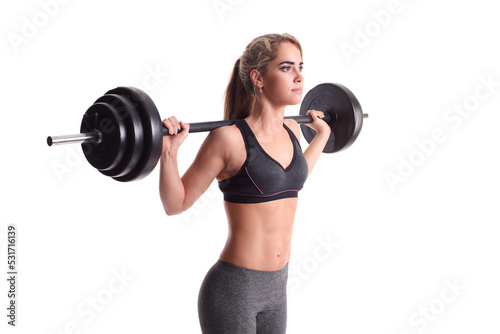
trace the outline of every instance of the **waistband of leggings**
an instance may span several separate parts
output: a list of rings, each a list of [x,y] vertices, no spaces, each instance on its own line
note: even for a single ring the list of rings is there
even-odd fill
[[[273,271],[264,271],[246,268],[218,259],[215,265],[227,271],[232,273],[239,274],[259,276],[276,277],[283,276],[287,276],[288,272],[288,262],[283,268]]]

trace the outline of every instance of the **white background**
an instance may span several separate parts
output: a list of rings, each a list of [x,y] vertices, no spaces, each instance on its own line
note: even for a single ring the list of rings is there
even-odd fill
[[[142,88],[154,99],[163,117],[174,114],[186,122],[222,119],[223,92],[235,60],[254,37],[267,33],[288,32],[298,37],[304,49],[305,92],[321,82],[338,82],[350,87],[369,116],[356,143],[345,152],[323,156],[301,194],[294,231],[289,288],[288,333],[499,333],[500,289],[498,226],[499,152],[500,60],[498,11],[489,0],[463,1],[317,1],[210,0],[170,1],[29,1],[3,2],[0,9],[1,35],[1,161],[0,253],[2,277],[6,277],[6,233],[8,224],[18,225],[18,327],[7,326],[7,280],[0,279],[1,332],[16,333],[199,333],[196,303],[199,286],[207,270],[216,261],[224,243],[227,230],[221,195],[215,183],[191,210],[180,216],[166,217],[158,198],[158,169],[143,181],[123,184],[101,175],[83,159],[79,146],[47,147],[46,136],[78,132],[83,112],[111,87],[130,85]],[[191,134],[179,155],[181,173],[190,165],[205,135]],[[290,107],[288,114],[298,114],[298,107]],[[464,117],[452,110],[465,109]],[[440,142],[430,142],[436,132]]]

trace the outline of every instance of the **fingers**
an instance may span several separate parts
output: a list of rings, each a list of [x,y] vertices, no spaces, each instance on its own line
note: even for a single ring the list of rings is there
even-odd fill
[[[322,120],[325,116],[325,113],[321,111],[315,110],[308,110],[307,114],[311,116],[312,118],[312,122],[306,125],[315,130],[318,134],[321,133],[330,134],[331,130],[330,125],[326,122]]]
[[[183,122],[179,122],[175,116],[170,117],[162,121],[163,126],[168,129],[170,136],[163,136],[162,153],[163,154],[166,152],[172,152],[172,150],[178,149],[183,142],[187,137],[189,132],[189,124]]]
[[[179,124],[182,130],[182,132],[186,134],[186,137],[189,132],[190,125],[187,123],[185,123],[181,121],[180,120]]]
[[[163,125],[169,130],[169,134],[173,135],[178,133],[178,132],[181,128],[181,123],[185,126],[185,123],[182,122],[179,122],[175,116],[172,116],[168,118],[163,120]]]
[[[324,112],[316,110],[308,110],[307,115],[310,115],[313,119],[313,123],[317,118],[321,119],[324,118]]]

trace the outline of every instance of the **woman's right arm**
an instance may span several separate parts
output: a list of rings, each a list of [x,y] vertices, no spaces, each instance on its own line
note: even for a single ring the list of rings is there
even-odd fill
[[[179,174],[177,159],[177,155],[179,147],[188,135],[189,125],[181,122],[177,122],[176,117],[171,117],[162,123],[172,132],[177,133],[177,128],[181,127],[183,131],[173,136],[164,136],[163,141],[162,152],[160,160],[160,196],[165,212],[169,215],[179,214],[191,207],[196,201],[208,188],[212,182],[226,166],[226,157],[227,146],[224,142],[222,131],[214,131],[207,136],[192,164],[181,178]]]

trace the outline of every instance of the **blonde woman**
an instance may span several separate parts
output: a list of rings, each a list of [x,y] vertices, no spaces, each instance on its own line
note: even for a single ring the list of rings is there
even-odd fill
[[[302,50],[300,43],[290,34],[270,34],[255,38],[236,62],[226,92],[224,118],[237,120],[234,125],[218,128],[210,133],[202,145],[194,161],[181,178],[177,164],[177,153],[182,143],[188,136],[189,124],[179,122],[174,115],[162,122],[176,136],[164,136],[160,172],[160,195],[165,211],[169,215],[178,214],[188,209],[207,189],[215,178],[219,181],[219,186],[224,196],[224,204],[229,226],[228,238],[218,260],[207,273],[200,289],[198,303],[199,320],[203,333],[286,333],[286,287],[293,225],[299,192],[316,163],[330,135],[330,127],[323,120],[323,112],[308,110],[314,121],[308,125],[318,133],[303,153],[299,144],[300,128],[296,121],[284,119],[286,105],[300,105],[303,93]]]

